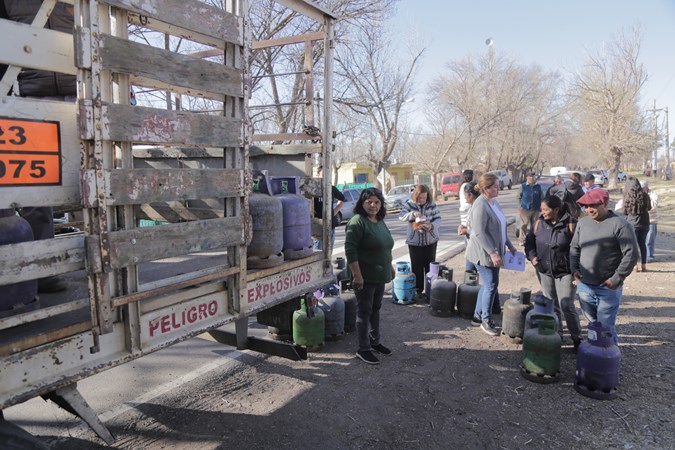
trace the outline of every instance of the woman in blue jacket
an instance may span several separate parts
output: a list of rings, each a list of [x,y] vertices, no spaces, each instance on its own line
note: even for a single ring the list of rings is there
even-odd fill
[[[576,225],[576,221],[568,213],[559,197],[553,195],[545,197],[542,201],[539,218],[526,237],[525,250],[528,259],[536,269],[544,296],[553,299],[556,313],[559,319],[561,337],[562,335],[562,325],[561,308],[576,351],[581,340],[581,328],[578,314],[574,305],[575,287],[570,267],[570,246]]]
[[[431,198],[431,194],[428,186],[422,184],[416,186],[411,194],[411,198],[405,202],[399,214],[399,220],[407,222],[406,244],[408,245],[411,262],[411,268],[416,278],[416,289],[420,298],[425,285],[425,274],[429,271],[430,263],[435,261],[437,245],[439,238],[439,230],[441,218],[439,208]]]

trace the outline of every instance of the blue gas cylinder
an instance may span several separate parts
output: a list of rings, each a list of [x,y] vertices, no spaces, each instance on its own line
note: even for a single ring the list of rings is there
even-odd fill
[[[615,342],[615,328],[603,326],[601,322],[595,321],[588,324],[588,341],[581,342],[577,354],[575,381],[575,390],[585,396],[597,399],[612,399],[616,397],[618,384],[621,353]]]
[[[283,211],[281,200],[270,195],[270,190],[267,179],[263,173],[257,172],[253,174],[252,192],[249,198],[249,212],[251,219],[252,236],[250,242],[247,246],[247,267],[253,269],[262,269],[276,266],[284,263],[283,246],[283,223],[281,219]]]
[[[320,294],[315,293],[315,296],[318,300],[318,306],[324,313],[325,327],[324,331],[326,340],[336,340],[343,336],[345,331],[345,303],[341,297],[338,286],[334,285],[329,285],[322,288]]]
[[[38,307],[37,290],[37,280],[29,280],[7,285],[0,287],[0,317],[31,311]],[[0,245],[5,245],[33,241],[33,233],[29,223],[24,219],[16,215],[13,209],[0,210]]]
[[[299,177],[271,177],[271,184],[273,193],[281,200],[283,209],[282,219],[283,225],[283,252],[286,260],[300,259],[311,255],[313,251],[311,237],[311,219],[309,203],[305,197],[298,195],[299,189]]]
[[[434,281],[438,278],[441,271],[445,266],[444,266],[437,262],[431,262],[430,265],[429,272],[425,274],[425,289],[424,294],[426,298],[427,302],[430,302],[431,296],[431,286]]]
[[[416,291],[416,278],[414,273],[412,273],[409,262],[402,261],[396,263],[396,273],[393,282],[393,289],[392,302],[398,304],[409,304],[414,302]]]
[[[533,308],[528,312],[525,318],[525,322],[524,331],[537,327],[537,320],[534,316],[550,316],[555,322],[557,330],[560,330],[558,317],[554,311],[554,303],[552,299],[545,297],[543,294],[539,293],[535,295]]]

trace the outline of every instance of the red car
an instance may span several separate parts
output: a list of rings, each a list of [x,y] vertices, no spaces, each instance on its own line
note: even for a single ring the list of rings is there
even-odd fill
[[[441,184],[441,192],[444,200],[448,200],[449,196],[459,197],[459,190],[461,185],[463,181],[462,173],[447,173],[443,174]]]

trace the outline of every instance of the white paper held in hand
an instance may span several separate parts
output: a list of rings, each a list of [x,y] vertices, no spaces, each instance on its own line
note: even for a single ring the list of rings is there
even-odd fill
[[[508,270],[525,271],[525,262],[526,260],[524,252],[517,252],[514,254],[508,251],[505,254],[503,259],[504,263],[503,268]]]

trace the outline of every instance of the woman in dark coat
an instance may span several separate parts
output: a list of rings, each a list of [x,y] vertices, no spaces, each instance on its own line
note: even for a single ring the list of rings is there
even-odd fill
[[[646,271],[646,260],[647,256],[646,243],[646,237],[649,231],[649,211],[651,208],[651,201],[649,195],[643,191],[638,179],[634,177],[629,177],[624,188],[622,203],[623,214],[626,216],[626,219],[634,228],[640,250],[641,266],[637,266],[637,271]]]
[[[576,220],[569,214],[558,196],[553,195],[543,198],[541,205],[541,215],[526,237],[525,246],[525,252],[528,259],[536,269],[544,296],[553,299],[556,313],[561,327],[559,331],[562,336],[562,324],[561,309],[576,351],[581,340],[581,328],[579,318],[574,302],[576,288],[574,284],[569,262],[570,245],[576,224]]]

